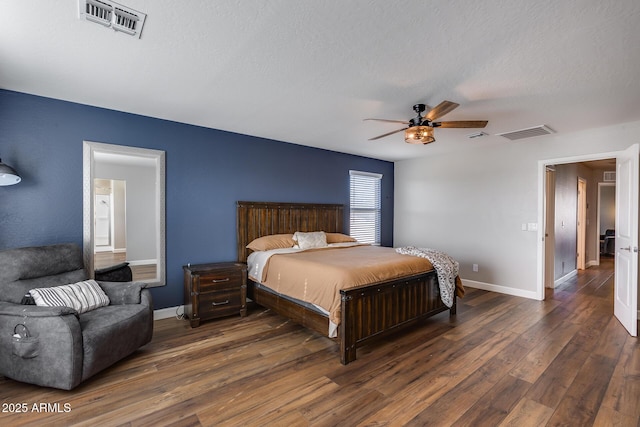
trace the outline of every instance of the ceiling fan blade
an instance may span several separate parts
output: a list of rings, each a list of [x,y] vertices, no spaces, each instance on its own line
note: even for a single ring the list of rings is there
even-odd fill
[[[487,125],[488,121],[446,121],[442,122],[434,122],[431,124],[435,127],[450,128],[483,128]]]
[[[394,123],[410,124],[409,121],[401,120],[380,119],[373,118],[366,118],[368,119],[363,119],[363,121],[378,121]]]
[[[450,112],[459,106],[459,104],[449,101],[445,100],[432,109],[426,114],[425,118],[432,121]]]
[[[404,128],[383,134],[369,139],[369,141],[376,140],[402,131],[406,130],[408,128]]]

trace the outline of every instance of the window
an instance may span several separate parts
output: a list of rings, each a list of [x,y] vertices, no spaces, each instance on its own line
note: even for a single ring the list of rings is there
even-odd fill
[[[382,174],[373,173],[350,170],[350,235],[362,243],[368,243],[378,245],[380,244],[381,202],[381,184]]]

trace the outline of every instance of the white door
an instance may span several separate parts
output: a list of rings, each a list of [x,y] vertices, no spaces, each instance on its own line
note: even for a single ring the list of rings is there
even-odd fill
[[[614,314],[632,336],[637,336],[637,313],[638,241],[638,183],[639,147],[636,143],[617,157],[616,192],[615,249],[615,278],[614,301]]]
[[[95,205],[94,209],[95,215],[94,234],[95,246],[111,246],[111,241],[110,237],[111,233],[111,229],[110,225],[111,221],[111,199],[110,195],[95,194]]]

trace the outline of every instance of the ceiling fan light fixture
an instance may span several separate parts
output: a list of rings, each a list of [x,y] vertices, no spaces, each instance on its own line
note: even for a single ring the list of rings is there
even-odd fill
[[[412,126],[405,130],[405,142],[412,144],[429,144],[435,141],[434,135],[433,137],[434,128],[430,126]]]

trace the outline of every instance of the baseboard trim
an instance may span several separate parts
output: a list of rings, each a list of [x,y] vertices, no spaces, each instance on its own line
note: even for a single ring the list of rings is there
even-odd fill
[[[577,269],[572,271],[564,276],[554,281],[554,288],[556,288],[560,285],[568,280],[573,278],[577,276],[578,275],[578,271]]]
[[[136,260],[128,261],[130,266],[148,265],[152,265],[157,263],[157,260],[155,259],[148,259],[146,260]]]
[[[592,267],[593,266],[597,266],[599,265],[599,261],[597,260],[591,260],[586,264],[586,268]]]
[[[463,285],[466,287],[474,288],[499,293],[531,299],[537,300],[539,299],[535,291],[529,291],[498,285],[466,279],[462,279]]]
[[[160,320],[168,318],[176,317],[176,313],[181,314],[183,313],[183,306],[176,306],[174,307],[169,307],[161,309],[155,310],[154,311],[154,320]]]

